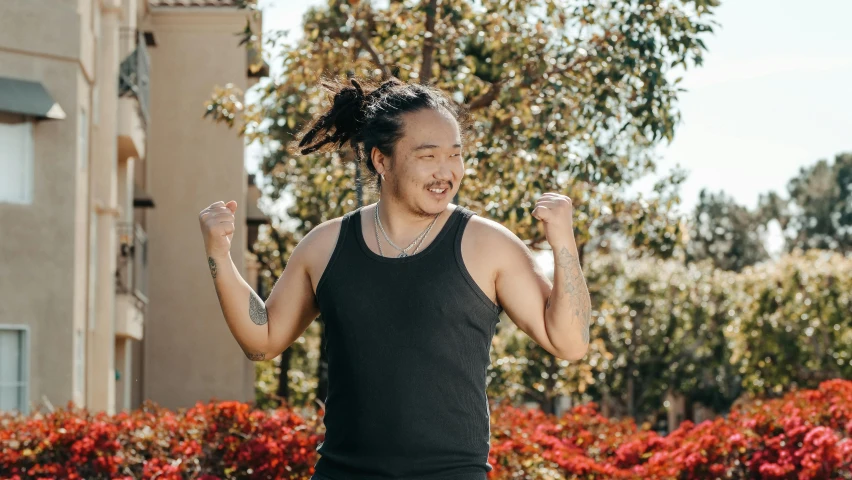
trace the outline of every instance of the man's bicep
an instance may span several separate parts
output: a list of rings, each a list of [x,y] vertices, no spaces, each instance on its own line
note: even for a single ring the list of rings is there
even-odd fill
[[[499,253],[496,257],[501,262],[497,277],[496,285],[498,301],[513,322],[532,339],[550,353],[555,354],[555,350],[547,335],[544,312],[546,303],[552,289],[551,283],[533,257],[527,246],[510,231],[500,242]]]

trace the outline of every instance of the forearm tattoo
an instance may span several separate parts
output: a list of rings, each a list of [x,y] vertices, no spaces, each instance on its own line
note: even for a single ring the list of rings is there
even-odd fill
[[[254,291],[251,291],[249,301],[249,315],[254,324],[261,325],[266,324],[268,320],[266,308],[264,303]],[[265,360],[266,354],[262,352],[254,352],[244,351],[247,358],[253,361]],[[218,271],[216,263],[212,257],[208,256],[208,263],[213,279],[216,278]],[[221,296],[218,289],[214,282],[217,296],[221,303]]]
[[[221,305],[221,295],[215,281],[218,271],[215,261],[212,257],[208,256],[208,265],[210,269],[212,277],[214,280],[214,289],[219,300]]]
[[[252,321],[258,325],[263,325],[268,322],[267,311],[264,303],[254,291],[251,291],[249,301],[249,314]]]
[[[208,263],[213,279],[215,279],[217,275],[217,266],[214,259],[213,258],[208,256]]]
[[[582,323],[582,337],[585,344],[588,345],[590,341],[590,331],[591,307],[583,276],[581,267],[578,258],[572,254],[565,246],[557,254],[556,265],[564,272],[564,279],[562,292],[560,292],[560,298],[567,294],[571,297],[569,303],[573,308],[574,319]],[[550,299],[548,299],[548,309],[550,305]]]

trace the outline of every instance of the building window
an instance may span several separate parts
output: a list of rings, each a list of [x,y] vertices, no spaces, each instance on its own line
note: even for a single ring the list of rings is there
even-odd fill
[[[25,414],[28,413],[28,366],[27,362],[29,351],[28,327],[23,325],[0,325],[0,411],[17,411]]]
[[[33,121],[15,121],[9,115],[0,116],[0,169],[3,173],[0,177],[0,203],[31,204],[33,200]]]

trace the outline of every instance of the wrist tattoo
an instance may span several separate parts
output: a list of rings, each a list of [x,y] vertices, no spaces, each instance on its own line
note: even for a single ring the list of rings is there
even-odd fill
[[[217,266],[214,259],[212,257],[208,256],[208,263],[212,276],[213,279],[215,279],[217,275]]]
[[[257,325],[265,325],[268,321],[267,311],[264,303],[254,291],[251,291],[249,301],[249,315],[252,321]]]

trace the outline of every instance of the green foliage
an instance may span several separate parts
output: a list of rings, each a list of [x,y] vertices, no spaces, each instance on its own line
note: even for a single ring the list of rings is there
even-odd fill
[[[687,261],[710,260],[716,268],[733,271],[740,271],[744,268],[769,258],[763,243],[762,230],[756,228],[760,222],[759,215],[738,204],[722,192],[714,194],[702,189],[699,196],[699,202],[696,206],[691,218],[689,240],[686,246]]]
[[[304,406],[314,403],[317,399],[316,393],[318,384],[318,380],[316,375],[320,352],[319,324],[315,321],[302,336],[298,338],[294,344],[288,348],[291,352],[289,365],[285,366],[285,375],[282,377],[282,355],[274,359],[255,363],[256,372],[255,391],[255,404],[260,408],[275,408],[283,404],[298,406]],[[288,383],[288,398],[278,398],[277,393],[279,382],[283,377]]]
[[[813,250],[803,254],[797,252],[774,263],[746,269],[739,277],[737,288],[733,290],[735,315],[726,331],[733,346],[732,362],[737,366],[744,380],[743,385],[749,392],[778,394],[796,387],[811,388],[822,380],[834,378],[852,379],[852,292],[852,260],[837,253]]]
[[[852,252],[852,152],[836,154],[833,164],[823,160],[810,167],[802,168],[797,176],[790,180],[788,187],[789,198],[785,199],[773,192],[761,197],[761,206],[764,220],[777,219],[786,232],[788,250],[799,249],[826,249],[847,253]]]
[[[652,420],[660,412],[667,390],[672,389],[720,410],[728,409],[740,391],[722,333],[726,321],[724,304],[732,275],[715,270],[706,262],[686,266],[681,263],[650,258],[629,261],[618,254],[597,257],[586,266],[586,275],[594,306],[590,351],[583,360],[576,362],[555,359],[510,323],[500,329],[496,338],[489,386],[493,398],[518,398],[519,394],[546,405],[557,395],[571,396],[578,400],[607,400],[614,414]]]
[[[716,1],[681,0],[654,5],[623,1],[612,2],[535,0],[525,2],[445,0],[435,9],[427,8],[428,2],[394,1],[386,8],[377,8],[367,1],[332,1],[305,14],[302,40],[276,53],[285,73],[264,87],[260,102],[245,109],[233,102],[219,103],[229,90],[210,101],[207,111],[217,119],[234,124],[234,107],[244,112],[244,132],[272,147],[261,168],[272,184],[274,199],[286,192],[296,198],[288,214],[301,221],[300,234],[325,220],[337,217],[358,205],[357,169],[345,153],[292,158],[281,147],[328,102],[318,85],[321,76],[397,77],[406,81],[429,81],[468,105],[475,114],[475,137],[466,150],[467,175],[459,195],[462,203],[506,225],[536,249],[544,243],[544,234],[527,212],[542,191],[557,191],[570,195],[577,206],[577,239],[583,245],[603,231],[624,231],[639,247],[668,256],[680,237],[679,225],[668,213],[674,194],[635,201],[624,197],[623,188],[656,169],[650,147],[664,139],[671,139],[678,116],[676,101],[679,89],[668,73],[673,67],[700,64],[704,48],[702,37],[712,31],[711,13]]]
[[[714,392],[720,397],[712,399],[715,406],[726,409],[739,393],[730,368],[725,367],[730,356],[721,333],[725,324],[724,293],[730,287],[731,277],[705,263],[685,265],[679,262],[648,259],[625,261],[617,257],[607,257],[590,264],[589,269],[599,314],[595,332],[613,358],[610,362],[604,362],[598,375],[601,381],[595,390],[610,398],[620,399],[627,415],[637,417],[650,416],[660,409],[667,391],[671,389],[690,397],[702,397],[706,402]]]
[[[592,375],[595,362],[589,358],[610,355],[603,348],[599,339],[593,339],[589,355],[582,361],[574,362],[554,357],[536,343],[525,333],[519,329],[504,315],[501,320],[492,343],[491,364],[488,369],[488,385],[487,390],[489,397],[498,401],[507,401],[516,404],[526,401],[536,402],[552,413],[555,407],[554,402],[559,395],[582,395],[595,380]]]
[[[651,421],[661,412],[665,394],[670,389],[719,412],[726,412],[742,393],[776,396],[796,388],[813,388],[825,379],[852,377],[852,260],[831,252],[815,251],[783,257],[778,263],[764,263],[736,273],[715,269],[710,261],[687,263],[650,258],[631,260],[615,255],[601,256],[589,262],[585,269],[594,307],[590,351],[580,363],[555,360],[507,320],[502,323],[494,342],[488,392],[494,399],[530,399],[546,405],[557,395],[571,396],[577,401],[592,400],[610,405],[612,413]]]

